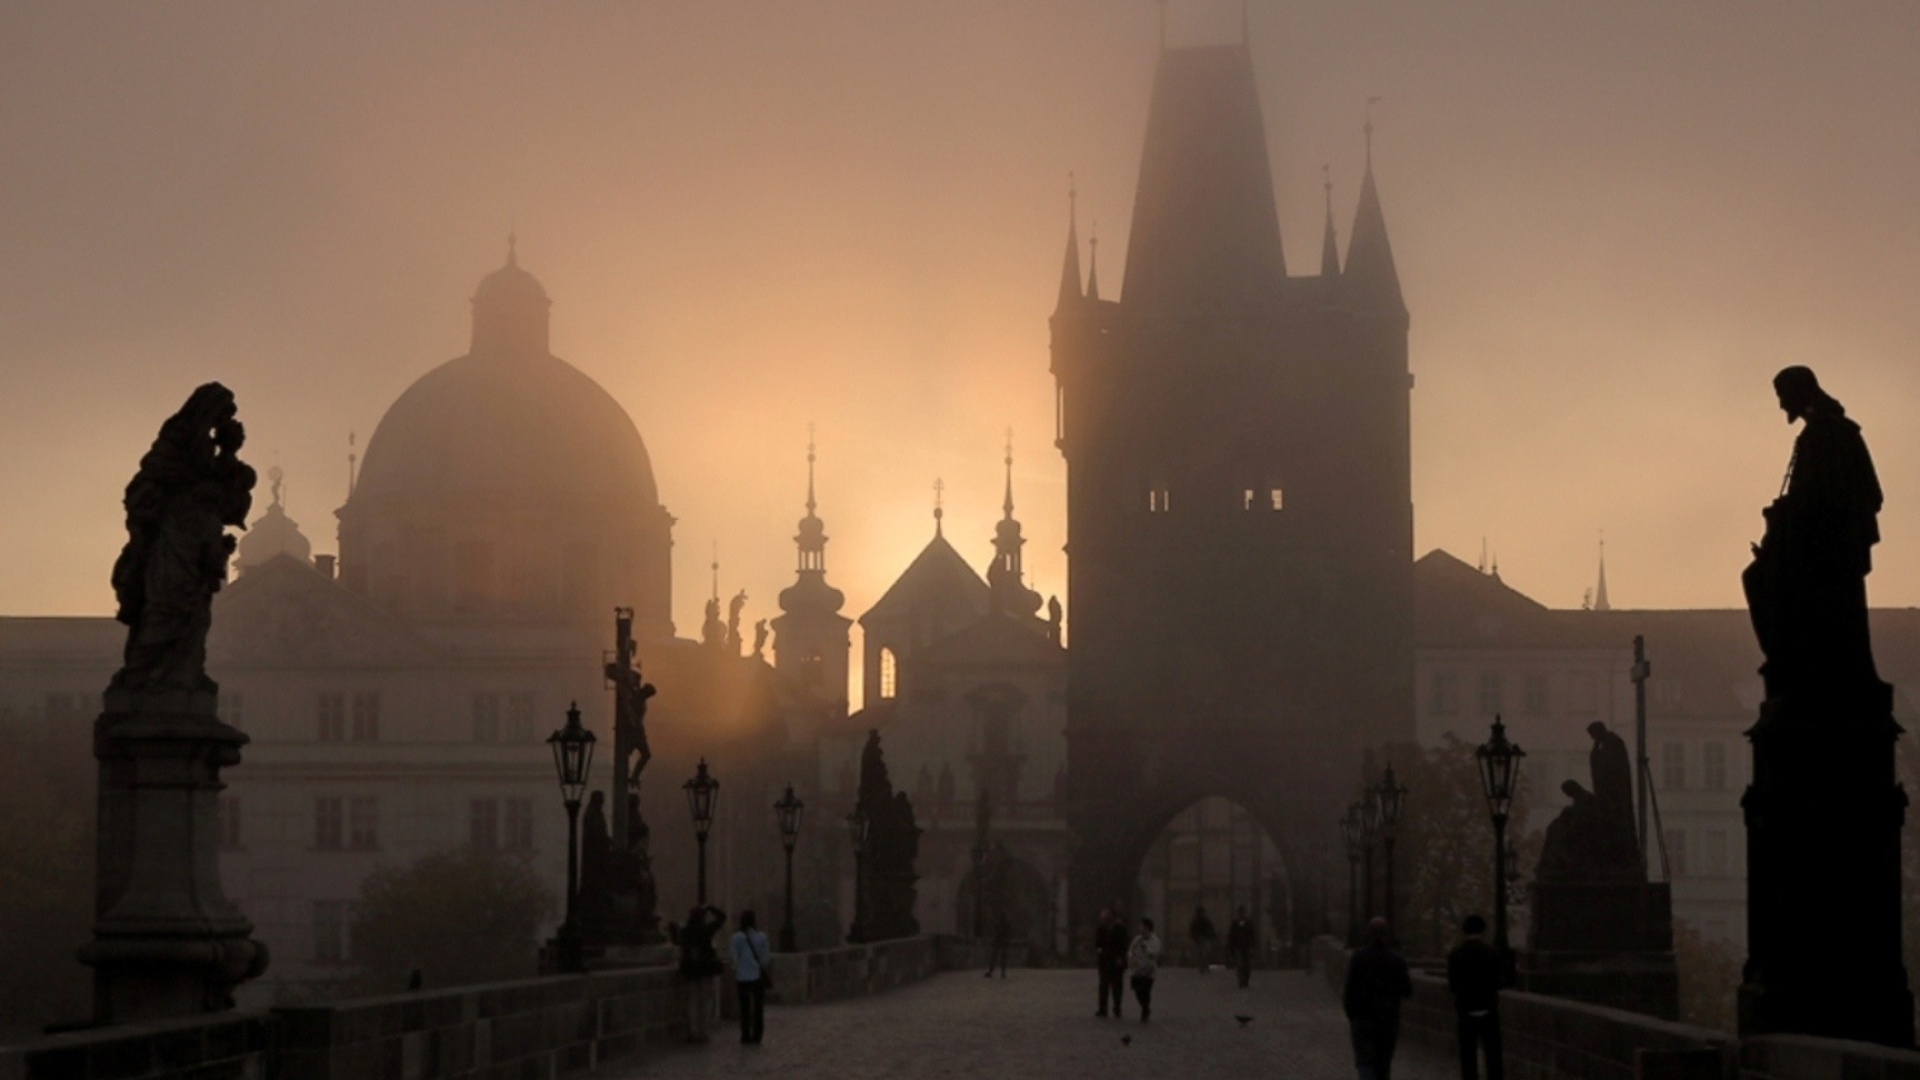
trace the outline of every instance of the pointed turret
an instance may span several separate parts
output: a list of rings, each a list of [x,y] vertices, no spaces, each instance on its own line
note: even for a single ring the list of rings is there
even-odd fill
[[[795,539],[798,556],[796,582],[778,595],[782,614],[771,621],[775,667],[819,700],[845,708],[851,620],[839,614],[845,594],[826,583],[824,557],[827,535],[818,514],[815,493],[815,446],[810,425],[808,446],[806,514],[800,521]]]
[[[1094,301],[1100,300],[1097,256],[1098,238],[1097,227],[1089,242],[1090,248],[1087,299]]]
[[[1321,263],[1321,277],[1330,279],[1337,278],[1340,273],[1340,261],[1331,196],[1332,188],[1330,177],[1330,169],[1323,167],[1326,177],[1324,184],[1326,206]]]
[[[1351,232],[1344,275],[1347,296],[1355,305],[1369,310],[1404,315],[1406,311],[1374,177],[1371,160],[1372,125],[1369,119],[1365,129],[1367,141],[1367,161],[1355,217]]]
[[[1079,257],[1079,243],[1077,235],[1077,193],[1070,188],[1070,218],[1056,311],[1067,310],[1079,304],[1083,298]]]
[[[1163,50],[1156,73],[1127,254],[1121,299],[1130,308],[1158,311],[1241,309],[1268,304],[1284,285],[1285,269],[1264,126],[1250,50],[1240,45]]]
[[[1601,539],[1599,549],[1599,559],[1597,583],[1593,596],[1592,609],[1596,611],[1610,611],[1606,571],[1604,539]]]
[[[1023,580],[1022,549],[1025,543],[1020,523],[1014,516],[1014,504],[1012,486],[1012,439],[1009,431],[1005,458],[1006,482],[1003,504],[1003,518],[996,527],[994,542],[995,556],[987,574],[993,609],[1003,613],[1030,618],[1036,616],[1043,603],[1043,598],[1036,592],[1026,587]]]

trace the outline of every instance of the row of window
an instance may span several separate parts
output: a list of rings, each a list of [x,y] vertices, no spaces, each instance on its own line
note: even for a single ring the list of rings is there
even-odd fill
[[[1474,688],[1478,715],[1488,719],[1497,714],[1510,714],[1509,703],[1518,704],[1518,714],[1528,716],[1546,716],[1552,712],[1547,674],[1537,672],[1525,673],[1519,679],[1517,701],[1510,698],[1511,685],[1505,675],[1499,672],[1481,672]],[[1427,713],[1440,716],[1458,715],[1463,709],[1463,687],[1460,673],[1452,670],[1435,670],[1428,676]],[[1594,672],[1577,670],[1568,673],[1565,712],[1575,715],[1597,715],[1601,704],[1600,681]]]
[[[1658,773],[1662,790],[1685,790],[1695,783],[1701,790],[1716,791],[1726,790],[1729,783],[1729,772],[1727,743],[1711,740],[1700,745],[1698,774],[1691,770],[1687,744],[1680,741],[1663,741],[1660,749]]]
[[[1670,829],[1664,832],[1665,846],[1670,874],[1676,879],[1693,877],[1708,878],[1726,877],[1735,873],[1734,854],[1730,845],[1730,833],[1723,829],[1700,830],[1698,850],[1690,850],[1688,830]]]
[[[315,797],[313,847],[317,851],[367,851],[380,849],[380,809],[377,797]],[[534,800],[523,798],[480,798],[469,801],[469,843],[482,850],[531,851],[534,847]],[[218,803],[218,839],[222,850],[241,850],[243,846],[242,805],[238,796],[222,796]]]
[[[471,699],[471,738],[476,743],[531,743],[536,741],[536,697],[530,693],[478,692]],[[350,693],[325,692],[318,695],[316,701],[316,740],[323,742],[375,742],[381,739],[381,695],[376,690]],[[237,725],[240,698],[237,694],[233,696],[235,719],[227,721]]]
[[[1240,491],[1237,503],[1240,510],[1247,512],[1281,512],[1285,507],[1284,490],[1276,486],[1244,487]],[[1146,510],[1151,513],[1171,513],[1171,487],[1163,481],[1148,484],[1146,492]]]

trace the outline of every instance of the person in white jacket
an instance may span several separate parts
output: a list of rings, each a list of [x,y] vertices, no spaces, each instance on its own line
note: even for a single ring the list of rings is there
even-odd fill
[[[1140,933],[1133,939],[1128,952],[1128,963],[1133,991],[1140,1008],[1141,1022],[1147,1022],[1150,1016],[1153,986],[1162,950],[1162,945],[1151,919],[1143,918],[1140,922]]]

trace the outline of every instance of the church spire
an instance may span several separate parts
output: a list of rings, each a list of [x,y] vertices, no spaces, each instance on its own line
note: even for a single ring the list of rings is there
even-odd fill
[[[1089,261],[1090,265],[1086,298],[1095,301],[1100,299],[1097,256],[1098,240],[1097,221],[1089,241]]]
[[[1021,525],[1015,517],[1012,483],[1012,430],[1008,429],[1004,460],[1006,481],[1002,520],[996,526],[994,542],[995,556],[987,575],[993,609],[1008,614],[1030,618],[1035,617],[1043,602],[1042,596],[1025,586],[1021,554],[1025,541],[1021,534]]]
[[[1599,554],[1598,575],[1596,587],[1593,597],[1592,609],[1596,611],[1607,611],[1611,610],[1608,592],[1605,557],[1605,544],[1603,535],[1599,542]]]
[[[815,478],[816,450],[814,427],[810,423],[807,453],[807,475],[806,514],[799,522],[795,540],[797,551],[797,582],[780,593],[779,604],[785,613],[836,613],[844,602],[844,596],[825,582],[824,550],[828,539],[823,522],[817,513]]]
[[[937,477],[933,483],[934,500],[933,515],[935,526],[936,538],[943,536],[943,528],[942,524],[944,515],[943,501],[944,483],[942,478]]]
[[[1347,295],[1357,306],[1377,312],[1404,315],[1406,310],[1375,181],[1371,158],[1373,126],[1369,115],[1364,128],[1367,161],[1355,217],[1351,231],[1344,275]]]
[[[1326,205],[1321,266],[1321,277],[1326,278],[1337,278],[1340,273],[1340,261],[1331,199],[1332,187],[1330,176],[1330,166],[1323,166],[1323,183]]]
[[[1070,173],[1069,208],[1069,230],[1063,262],[1058,300],[1056,310],[1066,310],[1076,305],[1083,299],[1077,230],[1077,192],[1073,186]]]

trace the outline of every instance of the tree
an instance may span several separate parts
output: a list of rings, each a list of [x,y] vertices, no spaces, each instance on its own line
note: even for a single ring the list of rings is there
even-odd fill
[[[1466,915],[1478,913],[1492,922],[1494,899],[1494,835],[1473,746],[1448,733],[1437,748],[1394,743],[1376,755],[1393,766],[1398,781],[1407,788],[1395,845],[1397,902],[1400,920],[1399,935],[1409,951],[1430,956],[1445,955]],[[1521,865],[1530,865],[1529,853],[1538,845],[1526,833],[1528,813],[1524,772],[1510,814],[1507,837],[1519,839]],[[1517,890],[1510,889],[1510,903],[1521,899]],[[1385,874],[1376,855],[1376,871]]]
[[[1733,1033],[1736,1025],[1736,992],[1742,977],[1740,957],[1735,949],[1723,942],[1706,938],[1694,925],[1676,918],[1673,925],[1676,960],[1678,970],[1680,1021]]]
[[[554,898],[525,860],[478,849],[459,849],[425,855],[407,868],[377,868],[365,881],[352,924],[352,955],[359,967],[363,990],[392,992],[407,986],[413,971],[420,971],[427,986],[448,986],[526,977],[536,973],[539,924],[555,909]]]

